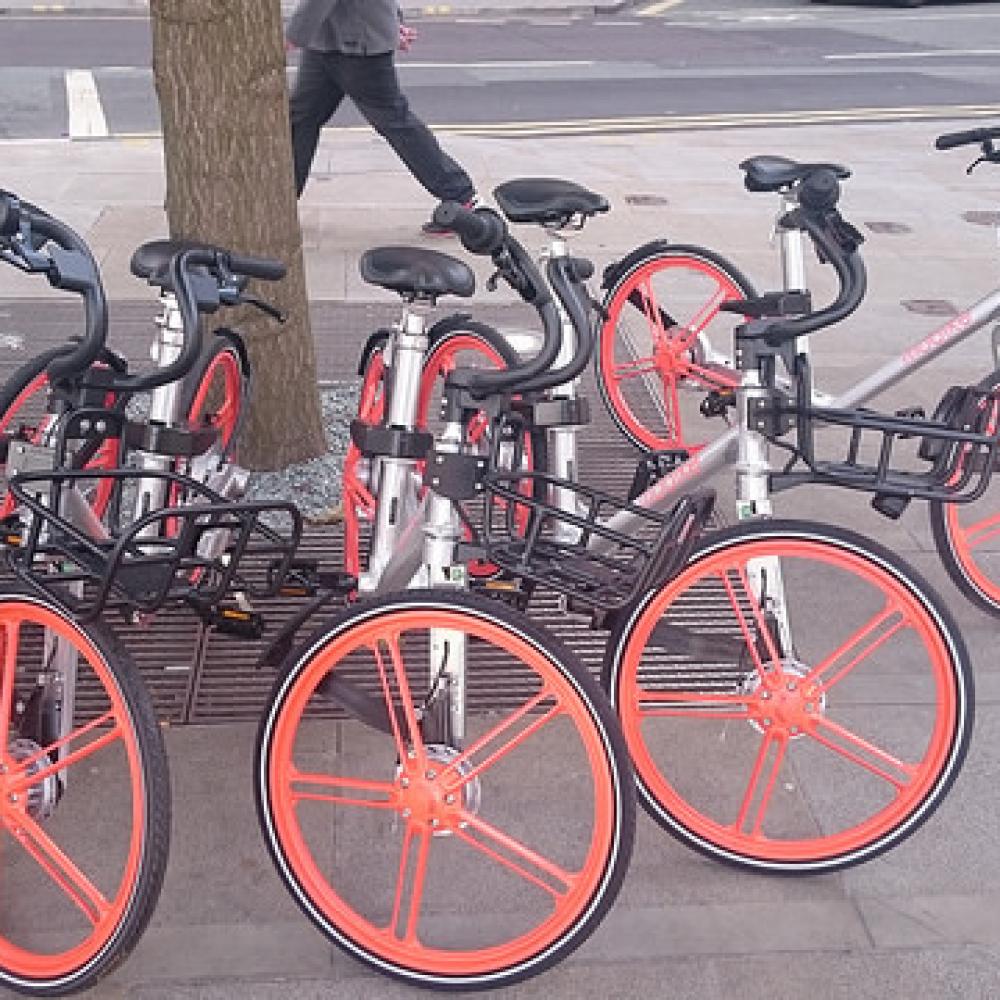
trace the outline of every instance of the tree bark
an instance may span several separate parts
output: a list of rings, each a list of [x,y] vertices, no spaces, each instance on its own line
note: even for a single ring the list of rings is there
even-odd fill
[[[280,259],[288,265],[288,276],[279,284],[263,284],[258,290],[261,297],[287,311],[290,320],[284,326],[247,307],[231,319],[247,340],[254,378],[253,396],[240,448],[241,463],[256,469],[274,469],[323,454],[325,447],[318,396],[315,357],[310,327],[301,237],[293,179],[284,48],[280,0],[151,0],[154,77],[161,110],[167,187],[166,207],[171,238],[208,242],[243,253]]]

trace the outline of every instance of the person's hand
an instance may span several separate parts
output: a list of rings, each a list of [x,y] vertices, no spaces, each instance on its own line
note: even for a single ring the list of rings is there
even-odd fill
[[[284,46],[286,54],[290,54],[298,50],[298,46],[287,38],[285,38],[284,42]]]
[[[418,36],[417,29],[405,24],[400,24],[398,46],[401,51],[408,52]]]

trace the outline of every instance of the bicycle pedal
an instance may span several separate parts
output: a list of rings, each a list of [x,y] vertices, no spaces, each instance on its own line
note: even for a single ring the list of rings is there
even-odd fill
[[[534,590],[534,586],[530,581],[526,581],[522,578],[502,575],[481,582],[476,588],[490,598],[507,603],[522,611],[526,610]]]
[[[208,615],[208,624],[214,628],[218,633],[255,641],[262,639],[264,632],[264,618],[259,613],[232,606],[220,606],[213,609]]]

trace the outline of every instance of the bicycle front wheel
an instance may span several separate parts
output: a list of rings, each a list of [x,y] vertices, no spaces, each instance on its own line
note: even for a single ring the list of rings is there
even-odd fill
[[[973,684],[964,644],[950,615],[926,583],[895,555],[851,532],[810,523],[774,521],[748,524],[721,531],[703,541],[682,573],[642,601],[609,639],[606,680],[634,761],[642,803],[665,829],[714,858],[760,870],[791,873],[835,870],[873,858],[913,833],[937,808],[956,777],[967,751],[973,719]],[[785,602],[787,630],[777,611]]]
[[[1000,616],[1000,469],[994,469],[987,489],[980,498],[967,504],[949,504],[935,501],[930,504],[930,520],[936,548],[949,575],[966,597],[983,610]],[[992,405],[992,420],[987,423],[988,432],[995,434],[1000,423],[1000,373],[995,372],[980,383],[978,389],[992,395],[986,405]]]
[[[170,795],[166,757],[156,720],[134,663],[105,630],[89,625],[86,632],[63,612],[35,596],[0,590],[0,878],[3,888],[0,910],[0,984],[36,997],[61,995],[90,987],[130,953],[150,919],[162,885],[169,843]]]
[[[255,781],[259,817],[270,852],[285,883],[308,916],[330,939],[375,968],[416,985],[437,988],[492,988],[527,978],[554,964],[586,939],[612,904],[627,869],[634,833],[634,789],[626,752],[607,700],[574,655],[558,641],[503,605],[473,594],[434,590],[393,595],[355,607],[299,649],[276,686],[259,731]],[[467,739],[450,742],[430,733],[427,721],[448,711],[438,696],[449,689],[445,672],[465,656],[470,701],[483,703],[483,711],[469,713]],[[334,704],[348,709],[348,720],[329,718]]]
[[[719,255],[699,247],[655,242],[637,249],[620,263],[603,302],[604,316],[595,353],[595,376],[602,398],[618,428],[638,449],[696,451],[717,433],[699,409],[709,395],[716,393],[722,412],[740,378],[731,361],[732,330],[740,318],[718,310],[724,301],[754,296],[753,286],[735,267]]]

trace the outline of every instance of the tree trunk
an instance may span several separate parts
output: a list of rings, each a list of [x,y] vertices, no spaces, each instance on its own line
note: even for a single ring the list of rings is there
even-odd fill
[[[247,337],[254,377],[253,397],[240,448],[241,462],[256,469],[275,469],[322,454],[326,447],[322,429],[291,156],[285,59],[280,0],[151,0],[154,76],[161,109],[167,184],[167,213],[171,238],[205,241],[243,253],[280,259],[288,265],[288,277],[278,285],[262,284],[258,293],[290,314],[283,326],[249,308],[227,319]]]

